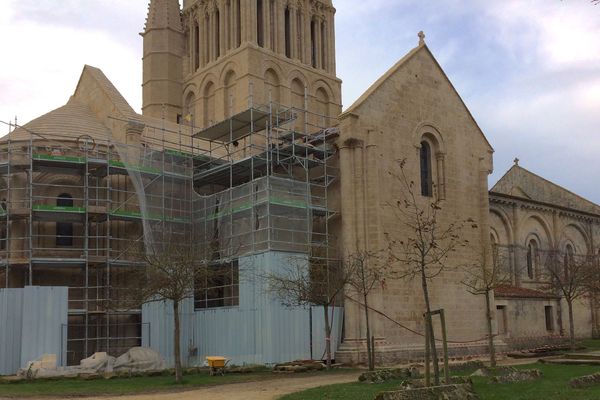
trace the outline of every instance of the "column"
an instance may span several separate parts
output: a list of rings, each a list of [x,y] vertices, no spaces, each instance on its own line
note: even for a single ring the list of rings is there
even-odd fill
[[[196,49],[195,42],[197,39],[195,36],[195,21],[193,13],[190,13],[188,20],[189,38],[188,36],[189,60],[188,62],[189,70],[191,73],[195,72],[195,65],[194,65],[196,57],[195,53]]]
[[[228,12],[228,8],[225,0],[221,0],[219,3],[219,22],[218,20],[219,27],[218,31],[219,37],[219,53],[222,57],[222,55],[226,54],[228,46],[228,31],[227,26]]]
[[[309,10],[306,10],[303,16],[304,20],[304,33],[303,37],[304,41],[304,55],[306,64],[311,65],[312,63],[312,39],[311,26],[312,16]]]
[[[215,35],[216,29],[216,10],[213,9],[209,11],[208,39],[209,37],[209,62],[210,62],[216,59],[216,39]]]
[[[329,62],[329,66],[330,66],[329,70],[334,76],[336,73],[336,58],[335,35],[335,17],[333,9],[328,13],[329,23],[329,55],[330,53]]]
[[[322,16],[316,16],[315,37],[315,44],[316,64],[316,68],[322,68],[322,40],[321,36]]]
[[[211,39],[210,30],[210,19],[209,14],[203,13],[201,18],[202,22],[202,26],[201,30],[202,34],[202,41],[200,42],[202,47],[202,61],[203,65],[209,64],[211,55],[210,37]]]
[[[249,0],[240,0],[240,8],[236,11],[238,11],[238,16],[240,23],[239,30],[240,28],[240,44],[247,41],[248,33],[248,25],[247,16],[249,8]]]
[[[297,43],[297,53],[298,59],[302,62],[306,62],[305,49],[306,34],[305,31],[305,15],[304,10],[305,9],[301,8],[297,10],[297,35],[298,35],[296,39]]]
[[[231,0],[231,17],[230,22],[231,48],[238,48],[238,38],[240,26],[237,24],[239,12],[238,5],[238,0]]]
[[[246,41],[248,41],[257,44],[258,40],[257,35],[257,0],[245,0],[247,5],[246,15],[242,14],[242,16],[246,18],[246,23],[247,27],[246,34],[247,32]]]
[[[281,1],[277,1],[277,8],[276,33],[277,31],[276,38],[277,48],[276,52],[280,54],[285,55],[285,45],[286,47],[285,38],[285,15],[286,5]]]

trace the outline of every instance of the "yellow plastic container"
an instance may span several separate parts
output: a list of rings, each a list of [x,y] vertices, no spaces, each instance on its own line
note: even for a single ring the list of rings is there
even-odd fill
[[[206,357],[207,363],[208,361],[208,366],[212,368],[223,368],[225,367],[226,359],[225,357],[213,356],[209,357]]]

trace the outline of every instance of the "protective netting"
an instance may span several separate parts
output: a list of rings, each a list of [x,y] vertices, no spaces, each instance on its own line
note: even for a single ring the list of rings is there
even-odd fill
[[[309,183],[270,176],[264,177],[206,196],[198,195],[193,188],[194,157],[190,154],[166,150],[155,150],[149,147],[134,147],[127,145],[115,145],[120,159],[111,161],[116,166],[126,170],[133,190],[129,190],[121,203],[115,205],[111,212],[141,219],[143,224],[143,242],[146,249],[155,251],[174,240],[189,241],[191,245],[196,246],[198,256],[210,260],[232,259],[244,254],[269,250],[308,252],[310,248],[312,225],[314,208]]]

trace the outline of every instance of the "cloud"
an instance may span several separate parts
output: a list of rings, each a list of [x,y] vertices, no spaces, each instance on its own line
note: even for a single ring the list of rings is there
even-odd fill
[[[4,41],[3,52],[9,56],[3,60],[3,66],[0,70],[0,84],[3,89],[0,96],[0,120],[12,119],[17,114],[20,123],[24,123],[66,103],[75,88],[83,66],[87,64],[100,67],[122,92],[135,108],[139,109],[141,105],[141,39],[136,33],[130,20],[123,25],[129,27],[128,35],[136,40],[137,45],[133,48],[130,43],[119,39],[110,27],[112,23],[121,24],[119,19],[105,21],[108,25],[103,28],[98,26],[91,28],[84,23],[72,21],[63,25],[55,21],[50,23],[39,20],[52,21],[50,17],[42,18],[45,11],[51,12],[50,16],[69,20],[79,15],[92,14],[96,11],[101,16],[107,6],[99,7],[101,0],[92,0],[98,9],[76,6],[70,12],[49,10],[52,3],[56,9],[56,1],[40,1],[36,13],[29,14],[23,11],[31,11],[37,2],[29,0],[19,0],[17,8],[17,3],[2,4],[1,12],[0,37],[19,39]],[[28,15],[28,17],[15,17],[17,10],[20,15]],[[119,9],[115,4],[109,10]],[[143,5],[138,1],[138,5],[142,9]]]
[[[589,182],[600,182],[600,168],[596,166],[600,145],[600,9],[586,1],[508,0],[455,0],[433,1],[411,0],[333,0],[337,10],[337,56],[338,74],[343,80],[343,102],[346,108],[388,69],[418,43],[417,32],[424,29],[428,45],[465,101],[495,149],[496,172],[491,178],[492,183],[510,166],[515,156],[519,156],[523,166],[600,203],[600,189]],[[143,29],[149,0],[0,0],[0,35],[3,39],[3,65],[0,69],[0,121],[19,116],[20,123],[34,118],[64,104],[73,92],[84,64],[100,67],[136,110],[141,108],[141,72],[142,40],[138,33]]]

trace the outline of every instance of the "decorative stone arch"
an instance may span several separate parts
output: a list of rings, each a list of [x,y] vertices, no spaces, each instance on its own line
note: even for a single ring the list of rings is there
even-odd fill
[[[420,122],[416,127],[413,132],[412,139],[413,144],[416,149],[420,149],[421,147],[422,138],[425,137],[432,141],[436,143],[438,147],[437,151],[445,155],[446,153],[446,146],[444,141],[443,136],[433,123],[429,122]]]
[[[218,81],[222,87],[226,84],[225,80],[228,74],[232,71],[234,72],[236,76],[239,75],[238,72],[240,69],[237,63],[233,61],[228,61],[222,68],[219,77]]]
[[[442,200],[446,198],[446,171],[445,167],[446,149],[442,133],[429,122],[422,122],[413,130],[413,144],[416,148],[417,158],[419,159],[422,194],[431,195],[436,195]],[[423,165],[429,163],[429,175],[425,176]],[[429,190],[430,193],[425,194],[425,187],[432,186]],[[431,180],[428,183],[422,182],[426,179]],[[427,143],[427,147],[423,148],[423,143]]]
[[[49,185],[42,188],[41,192],[41,196],[46,198],[57,197],[60,193],[69,192],[74,200],[80,199],[83,195],[82,191],[83,189],[81,180],[76,175],[59,175],[48,175],[35,178],[37,182],[42,185]]]
[[[203,112],[201,123],[198,125],[205,128],[210,126],[215,123],[216,115],[216,86],[215,81],[209,79],[205,79],[202,85],[201,95]]]
[[[274,68],[270,66],[266,68],[263,75],[264,79],[265,90],[264,94],[266,100],[277,104],[281,104],[282,100],[281,95],[281,77],[280,68],[277,66]]]
[[[538,234],[538,238],[541,246],[547,246],[547,248],[542,247],[541,250],[546,250],[554,248],[554,239],[551,232],[550,225],[542,215],[538,213],[534,212],[530,212],[522,218],[521,227],[525,226],[526,223],[531,219],[537,222],[541,227],[546,238],[547,238],[547,242],[545,244],[543,240]],[[517,239],[519,242],[515,243],[522,247],[524,242],[533,232],[528,231],[522,233],[521,237]]]
[[[233,69],[229,69],[225,74],[222,82],[223,86],[223,99],[224,103],[225,117],[229,117],[234,115],[236,110],[236,106],[235,102],[236,98],[236,92],[235,88],[237,83],[237,72]]]
[[[571,243],[573,245],[573,249],[580,255],[587,255],[593,253],[590,237],[583,227],[576,223],[570,222],[564,226],[560,235],[561,239],[561,243],[559,243],[559,249],[562,250],[565,248],[567,243]],[[582,236],[583,241],[582,245],[586,248],[581,248],[577,243],[573,241],[573,238],[568,235],[568,229],[572,229]]]
[[[264,67],[263,72],[263,76],[265,75],[268,70],[272,69],[277,75],[281,83],[283,76],[284,78],[285,74],[280,64],[272,60],[268,59],[263,62]]]
[[[309,94],[311,93],[311,89],[308,78],[307,77],[304,73],[297,69],[292,69],[288,74],[286,80],[288,83],[291,90],[291,85],[293,81],[297,79],[297,80],[301,81]]]
[[[490,214],[494,214],[499,218],[506,233],[507,238],[506,239],[506,243],[499,242],[498,244],[507,246],[514,244],[513,229],[513,225],[505,211],[500,208],[491,206],[490,209]],[[501,235],[498,235],[497,239],[501,241]],[[492,226],[491,228],[495,230],[497,234],[498,233],[496,229]]]
[[[543,241],[536,232],[530,232],[525,239],[526,268],[529,279],[539,278],[541,273],[541,263],[542,245]]]
[[[183,110],[183,114],[184,120],[189,115],[193,116],[192,117],[191,121],[195,121],[197,114],[197,103],[198,99],[196,95],[196,89],[189,87],[184,93]]]

